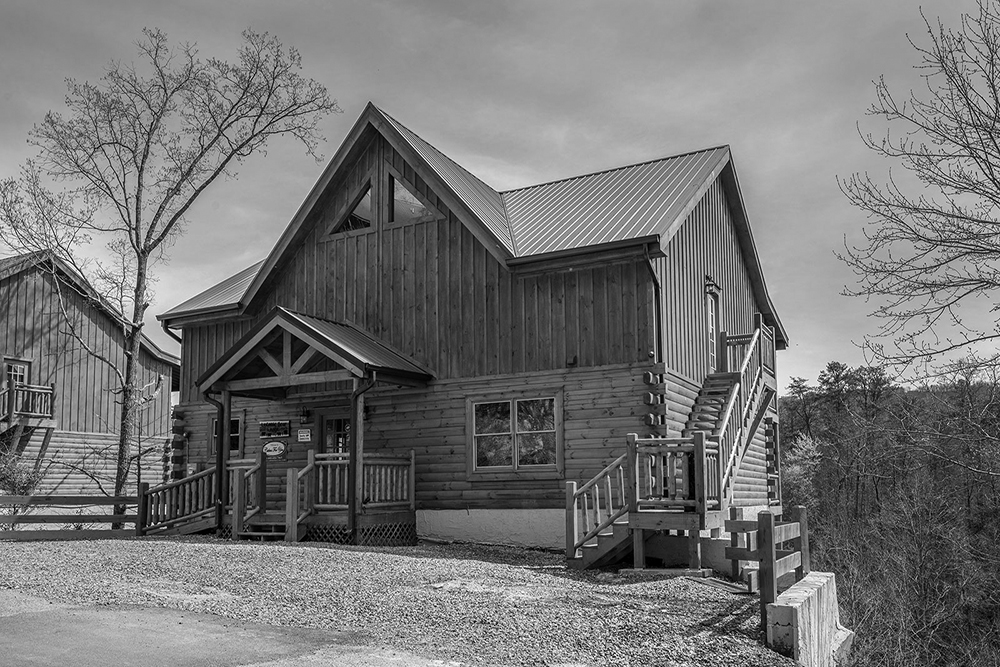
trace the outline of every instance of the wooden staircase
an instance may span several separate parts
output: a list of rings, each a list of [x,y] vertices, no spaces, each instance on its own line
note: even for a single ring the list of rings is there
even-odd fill
[[[576,482],[567,482],[567,560],[572,568],[597,568],[615,564],[632,553],[635,568],[645,567],[647,540],[654,535],[668,535],[673,543],[683,538],[687,548],[687,562],[690,569],[700,569],[700,531],[721,529],[734,494],[735,479],[776,394],[774,372],[774,333],[757,318],[755,331],[749,335],[726,337],[723,333],[721,361],[723,368],[705,378],[679,437],[641,437],[630,433],[624,454],[579,488]],[[647,372],[647,383],[662,384],[662,376]],[[655,404],[660,400],[651,394],[646,403]],[[777,481],[765,480],[768,491]]]

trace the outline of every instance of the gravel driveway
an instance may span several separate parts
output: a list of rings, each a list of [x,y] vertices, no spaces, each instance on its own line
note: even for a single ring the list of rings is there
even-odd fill
[[[219,541],[209,538],[146,539],[31,543],[0,542],[0,586],[56,602],[174,608],[269,625],[327,629],[350,634],[352,644],[407,651],[426,658],[478,665],[729,665],[741,667],[794,664],[760,645],[757,598],[733,593],[689,579],[642,580],[608,573],[567,571],[560,556],[538,551],[466,545],[431,545],[380,549],[304,543],[295,545]]]

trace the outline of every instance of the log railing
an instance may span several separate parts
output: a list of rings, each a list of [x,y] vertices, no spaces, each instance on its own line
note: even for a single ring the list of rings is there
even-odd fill
[[[52,419],[53,412],[54,385],[32,385],[15,382],[8,377],[6,383],[0,391],[0,413],[11,424],[16,417],[31,417]]]
[[[266,512],[267,494],[266,486],[267,460],[264,452],[259,451],[254,465],[247,468],[238,468],[232,471],[231,475],[233,492],[232,499],[232,539],[239,539],[241,533],[245,532],[247,523],[252,517]]]
[[[635,462],[635,490],[633,506],[638,512],[644,509],[684,509],[701,513],[721,508],[722,499],[718,482],[719,450],[713,443],[708,442],[703,432],[697,432],[690,438],[667,438],[653,437],[641,438],[634,434],[629,434],[627,444],[630,460]]]
[[[367,452],[363,455],[361,473],[361,496],[358,503],[364,508],[385,508],[415,509],[415,452],[411,450],[409,457],[401,457],[385,454]],[[315,454],[315,487],[316,499],[313,507],[318,511],[329,510],[336,511],[348,509],[348,455],[344,453]]]
[[[170,528],[178,524],[211,515],[216,511],[215,503],[217,478],[214,466],[203,471],[180,480],[150,488],[144,484],[140,485],[140,491],[138,495],[139,515],[138,533],[143,534],[153,530]]]
[[[634,488],[634,474],[628,471],[628,452],[614,460],[593,478],[578,488],[575,481],[567,481],[566,534],[566,550],[567,558],[577,558],[581,547],[628,512],[630,495],[627,489]]]
[[[302,534],[300,527],[303,521],[315,511],[316,491],[316,459],[315,451],[311,449],[307,453],[307,465],[302,469],[297,471],[291,468],[286,471],[286,525],[285,540],[291,542],[300,541]]]

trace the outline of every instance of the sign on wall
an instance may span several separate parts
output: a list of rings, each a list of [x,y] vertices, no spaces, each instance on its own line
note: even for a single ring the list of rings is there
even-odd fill
[[[282,421],[259,421],[259,434],[262,439],[290,437],[290,423],[287,419]]]
[[[285,442],[276,440],[268,442],[263,445],[263,454],[270,460],[286,460],[287,456],[288,447]]]
[[[297,430],[297,442],[304,443],[308,443],[312,441],[312,429],[306,428],[301,428]]]

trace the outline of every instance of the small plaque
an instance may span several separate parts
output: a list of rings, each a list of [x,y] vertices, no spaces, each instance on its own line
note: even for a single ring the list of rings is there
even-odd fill
[[[312,429],[306,428],[301,428],[297,430],[297,442],[304,443],[311,442],[312,438]]]
[[[286,460],[288,447],[284,441],[269,441],[263,445],[263,452],[266,457],[271,460]]]

